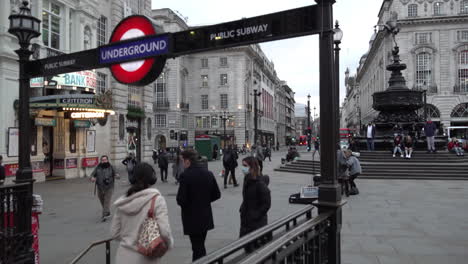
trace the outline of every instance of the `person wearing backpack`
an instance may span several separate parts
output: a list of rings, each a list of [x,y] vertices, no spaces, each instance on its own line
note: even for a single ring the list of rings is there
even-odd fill
[[[133,171],[135,167],[137,164],[134,153],[129,153],[129,154],[122,162],[122,164],[126,166],[128,174],[128,179],[130,183],[130,184],[134,184],[135,180],[134,179]]]
[[[257,159],[253,157],[247,157],[242,160],[242,171],[245,176],[242,193],[242,203],[239,210],[241,222],[240,227],[240,238],[268,224],[268,218],[267,214],[271,206],[271,196],[269,188],[267,186],[267,180],[269,183],[269,178],[261,175]],[[245,250],[249,252],[261,245],[257,244],[252,244],[247,246]]]
[[[134,169],[135,183],[128,189],[126,193],[115,201],[114,205],[116,209],[115,214],[111,226],[111,236],[116,239],[119,243],[116,253],[115,264],[155,264],[160,263],[161,257],[151,256],[146,256],[151,253],[155,253],[156,250],[146,252],[142,249],[142,245],[139,238],[143,235],[142,232],[147,232],[144,223],[149,219],[150,209],[153,217],[156,221],[160,236],[160,244],[157,244],[157,250],[161,250],[159,254],[164,254],[169,249],[173,248],[174,241],[171,230],[167,205],[165,199],[159,191],[155,188],[150,187],[156,183],[157,178],[153,167],[147,163],[139,163]],[[156,238],[152,235],[151,238]]]
[[[239,186],[235,177],[235,170],[238,165],[237,161],[238,157],[237,153],[236,152],[232,147],[233,146],[230,146],[224,151],[223,156],[223,164],[225,173],[224,174],[224,189],[228,188],[227,187],[227,182],[229,174],[231,174],[232,179],[234,186],[235,187]]]
[[[102,155],[100,164],[93,171],[90,176],[92,182],[94,182],[97,189],[98,197],[102,207],[102,222],[105,222],[110,216],[110,206],[114,189],[114,185],[116,176],[117,176],[113,167],[109,162],[107,155]]]
[[[169,161],[165,149],[163,149],[161,154],[159,155],[158,160],[158,165],[160,169],[161,174],[161,178],[162,182],[167,182],[168,167]]]

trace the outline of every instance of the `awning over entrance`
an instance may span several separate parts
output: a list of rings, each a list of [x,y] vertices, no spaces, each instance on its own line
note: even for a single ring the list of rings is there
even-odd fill
[[[52,109],[75,110],[103,111],[107,113],[114,114],[112,103],[112,94],[109,92],[105,92],[107,93],[97,95],[89,94],[80,94],[58,95],[51,95],[47,96],[35,97],[30,99],[30,108],[41,109]]]

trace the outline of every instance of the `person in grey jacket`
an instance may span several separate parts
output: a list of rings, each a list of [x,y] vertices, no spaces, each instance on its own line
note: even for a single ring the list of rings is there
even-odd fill
[[[351,150],[346,150],[345,154],[348,159],[347,161],[349,173],[349,183],[350,187],[349,194],[351,195],[355,195],[359,194],[359,191],[355,183],[355,180],[362,172],[361,166],[359,161],[357,157],[353,155]]]
[[[110,216],[110,205],[114,188],[115,179],[117,175],[116,174],[114,169],[111,164],[110,164],[106,155],[102,155],[100,164],[94,169],[91,175],[91,181],[95,183],[97,188],[98,197],[102,207],[102,221],[105,222]]]
[[[347,158],[344,150],[339,149],[338,151],[337,149],[337,155],[338,175],[338,180],[342,186],[342,194],[343,192],[347,194],[348,194],[349,190],[348,182],[349,178],[349,176]]]

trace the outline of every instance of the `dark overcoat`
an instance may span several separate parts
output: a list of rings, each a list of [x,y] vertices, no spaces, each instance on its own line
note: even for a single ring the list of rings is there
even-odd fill
[[[241,236],[245,235],[255,230],[267,225],[268,222],[267,213],[271,206],[271,198],[270,191],[265,182],[262,178],[252,179],[249,173],[244,179],[243,191],[242,192],[243,200],[240,209],[241,226],[240,235]]]
[[[213,216],[212,212],[211,203],[219,199],[221,195],[217,182],[212,172],[208,170],[200,164],[194,164],[185,170],[180,176],[179,189],[177,195],[177,202],[180,207],[181,205],[183,229],[185,235],[198,234],[205,232],[214,228]]]

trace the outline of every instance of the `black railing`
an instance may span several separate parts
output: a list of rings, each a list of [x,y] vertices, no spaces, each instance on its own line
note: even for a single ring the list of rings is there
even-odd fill
[[[90,250],[96,246],[103,244],[105,244],[105,250],[106,260],[106,264],[110,264],[111,263],[110,246],[110,242],[114,239],[112,238],[94,242],[90,245],[84,250],[76,257],[69,263],[71,264],[75,264],[87,254]]]
[[[153,108],[156,109],[168,109],[170,106],[170,102],[167,100],[157,100],[157,101],[153,103]]]
[[[201,259],[197,260],[194,264],[208,264],[215,263],[219,264],[228,263],[262,263],[266,262],[277,263],[327,263],[328,237],[328,229],[330,222],[331,213],[326,213],[312,219],[312,211],[314,207],[310,205],[290,215],[280,219],[260,229],[249,234],[222,248],[217,250]],[[257,245],[257,249],[249,254],[245,253],[245,249],[253,245]]]
[[[11,263],[30,263],[34,258],[34,253],[31,246],[32,246],[33,237],[31,233],[31,217],[32,201],[31,184],[27,183],[22,184],[0,186],[0,263],[10,264]]]
[[[184,102],[180,102],[180,109],[185,110],[189,110],[189,103]]]

